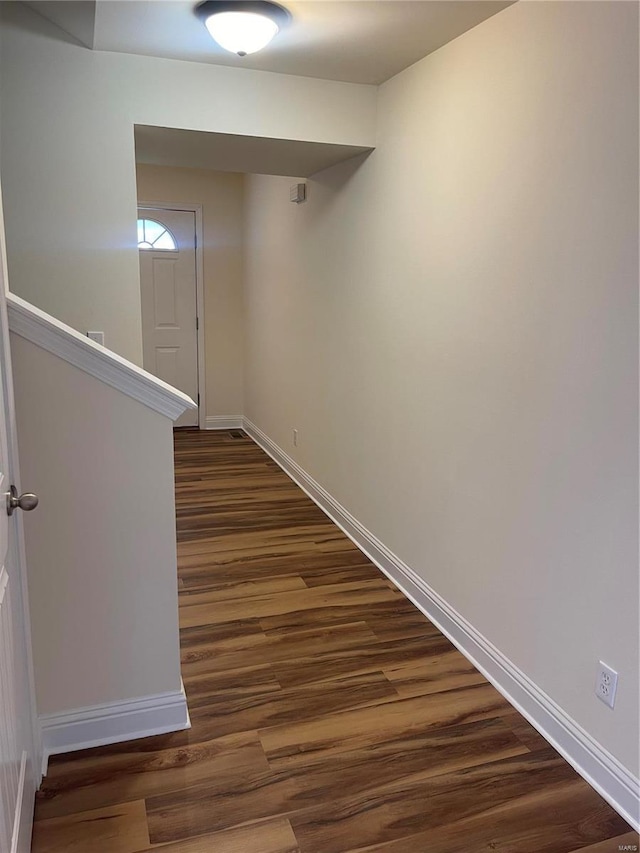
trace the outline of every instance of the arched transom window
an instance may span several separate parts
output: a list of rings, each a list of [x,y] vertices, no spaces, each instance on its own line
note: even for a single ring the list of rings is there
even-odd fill
[[[175,239],[171,233],[163,224],[151,219],[138,219],[137,223],[138,235],[138,248],[142,250],[164,250],[175,251],[178,249]]]

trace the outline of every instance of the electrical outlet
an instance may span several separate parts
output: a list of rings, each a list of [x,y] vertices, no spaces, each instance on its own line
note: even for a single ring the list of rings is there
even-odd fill
[[[595,691],[597,697],[603,702],[612,708],[614,707],[617,685],[618,673],[605,664],[601,660],[599,662]]]
[[[293,443],[294,447],[298,447],[298,430],[294,428],[293,433]]]

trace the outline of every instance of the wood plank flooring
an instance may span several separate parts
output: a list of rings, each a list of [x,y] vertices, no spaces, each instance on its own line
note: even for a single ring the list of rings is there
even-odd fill
[[[570,853],[616,853],[621,845],[639,844],[638,837],[436,629],[388,581],[252,441],[241,432],[175,432],[182,670],[192,719],[192,730],[55,757],[37,800],[33,853],[147,853],[155,849],[175,853]]]

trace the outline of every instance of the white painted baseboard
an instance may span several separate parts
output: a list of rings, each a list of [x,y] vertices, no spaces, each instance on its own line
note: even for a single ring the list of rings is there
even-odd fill
[[[208,430],[216,430],[239,429],[243,429],[243,417],[239,415],[234,416],[207,416],[205,420],[205,428]]]
[[[594,789],[600,793],[635,829],[640,829],[640,781],[599,743],[595,740],[500,651],[442,598],[419,576],[355,518],[318,483],[251,421],[244,418],[244,429],[262,448],[387,576],[451,641],[501,693],[555,748]]]
[[[46,772],[49,756],[104,745],[187,729],[191,726],[184,687],[179,690],[120,702],[87,707],[68,712],[40,716],[39,720],[42,732],[43,756],[43,776]]]

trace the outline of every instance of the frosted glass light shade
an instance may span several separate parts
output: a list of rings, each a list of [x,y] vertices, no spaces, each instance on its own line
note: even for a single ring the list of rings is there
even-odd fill
[[[212,15],[206,19],[205,24],[213,39],[224,49],[242,56],[256,52],[265,47],[279,31],[277,23],[266,16],[252,12],[242,12],[226,11]]]

